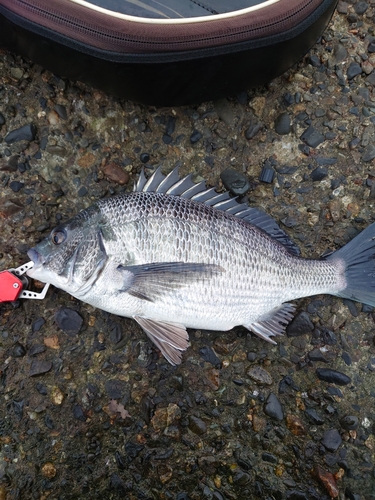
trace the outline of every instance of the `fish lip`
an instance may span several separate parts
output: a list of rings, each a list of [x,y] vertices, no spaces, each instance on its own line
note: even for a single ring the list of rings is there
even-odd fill
[[[44,264],[45,260],[41,254],[34,248],[32,248],[28,250],[27,254],[30,259],[34,262],[34,266],[27,272],[28,275],[33,273],[33,272],[36,268],[40,268]]]

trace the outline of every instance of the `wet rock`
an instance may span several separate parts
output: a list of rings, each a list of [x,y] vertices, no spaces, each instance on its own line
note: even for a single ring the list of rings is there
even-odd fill
[[[50,371],[52,367],[52,361],[36,360],[31,363],[31,365],[29,375],[30,377],[34,376],[41,375]]]
[[[189,428],[194,434],[198,435],[202,435],[207,432],[207,427],[204,421],[197,417],[193,415],[192,414],[189,418],[189,422],[188,426]]]
[[[312,126],[310,125],[303,133],[300,137],[301,140],[311,147],[314,148],[318,147],[325,139],[323,135],[316,129]]]
[[[347,76],[349,80],[353,79],[356,76],[362,73],[362,69],[360,65],[358,63],[354,62],[351,62],[347,70]]]
[[[368,162],[372,161],[375,157],[375,145],[371,144],[369,144],[364,150],[361,157],[364,162]]]
[[[5,138],[5,142],[8,144],[12,144],[19,141],[27,141],[29,142],[34,140],[35,138],[36,133],[36,129],[34,125],[33,124],[29,124],[17,129],[13,130],[9,132]]]
[[[63,307],[56,312],[55,316],[55,320],[60,329],[65,333],[70,336],[74,336],[78,334],[83,324],[83,320],[81,316],[75,311],[69,308]]]
[[[351,415],[346,415],[340,419],[340,424],[342,428],[348,431],[351,430],[355,430],[357,429],[359,425],[359,421],[358,417]]]
[[[121,185],[124,185],[128,183],[130,178],[129,173],[124,170],[119,165],[112,163],[108,163],[110,164],[105,165],[103,169],[102,170],[104,175],[111,181],[117,183]]]
[[[313,182],[318,182],[324,179],[328,175],[328,171],[327,167],[323,166],[319,166],[311,172],[310,176]]]
[[[65,106],[58,104],[54,106],[54,109],[60,118],[64,120],[67,120],[68,116],[67,117],[67,112]]]
[[[314,325],[310,319],[309,314],[303,311],[296,316],[289,324],[286,329],[286,334],[290,337],[294,337],[310,333],[314,330]]]
[[[149,162],[150,161],[150,157],[149,153],[141,153],[140,157],[140,161],[145,164]]]
[[[237,196],[241,196],[245,194],[250,188],[250,184],[248,179],[242,174],[231,168],[228,168],[222,172],[220,176],[225,188],[232,193]]]
[[[320,349],[316,348],[317,349],[314,349],[308,353],[308,356],[311,361],[315,361],[328,363],[328,361]]]
[[[335,477],[330,473],[328,472],[318,465],[315,465],[313,470],[313,474],[319,479],[326,489],[331,498],[335,498],[338,497],[339,493]]]
[[[335,452],[339,448],[342,443],[342,439],[340,433],[335,429],[330,429],[325,432],[321,441],[321,442],[327,450],[331,452]]]
[[[286,135],[290,133],[291,127],[291,122],[290,117],[288,113],[282,113],[276,118],[275,123],[275,132],[279,134],[280,135]]]
[[[334,383],[341,386],[347,385],[352,382],[351,381],[350,377],[338,371],[332,369],[326,368],[317,368],[316,370],[316,374],[319,379],[325,381],[325,382]]]
[[[268,385],[272,385],[273,381],[272,377],[271,376],[268,371],[259,366],[254,366],[256,367],[252,367],[247,371],[247,375],[253,380],[260,384]]]
[[[270,393],[268,397],[264,406],[264,413],[270,417],[280,421],[283,420],[284,416],[281,404],[275,394],[271,393]]]

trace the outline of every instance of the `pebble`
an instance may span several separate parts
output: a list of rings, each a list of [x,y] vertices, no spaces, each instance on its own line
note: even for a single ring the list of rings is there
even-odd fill
[[[196,129],[194,129],[190,137],[190,140],[191,144],[195,144],[196,143],[203,137],[202,133],[200,132]]]
[[[359,421],[358,417],[351,415],[346,415],[340,419],[340,424],[342,428],[348,431],[351,430],[355,430],[357,429],[359,425]]]
[[[256,367],[252,367],[247,371],[247,375],[253,380],[260,384],[270,385],[274,382],[271,376],[268,371],[259,366],[254,366]]]
[[[335,429],[330,429],[326,431],[325,430],[323,437],[322,436],[321,442],[327,450],[331,452],[335,452],[339,448],[342,443],[342,439],[340,433]]]
[[[290,133],[291,127],[291,122],[289,114],[285,112],[281,114],[276,118],[275,123],[275,132],[279,134],[280,135],[286,135]]]
[[[235,170],[231,168],[227,168],[219,175],[222,181],[225,188],[233,194],[237,196],[241,196],[245,194],[250,188],[250,183],[248,179],[242,174]]]
[[[67,120],[68,116],[67,117],[67,112],[65,106],[58,104],[54,106],[54,109],[57,113],[61,119],[66,120]]]
[[[181,411],[178,405],[173,403],[169,403],[168,407],[161,408],[157,408],[151,420],[151,423],[154,429],[157,431],[165,429],[181,418]]]
[[[251,120],[249,125],[244,134],[246,139],[250,140],[256,136],[260,130],[262,126],[261,122],[259,122],[254,116]]]
[[[332,369],[326,368],[317,368],[316,370],[316,374],[319,379],[325,381],[325,382],[334,383],[341,386],[347,385],[352,382],[351,381],[350,377],[338,371]]]
[[[149,162],[150,161],[150,157],[149,153],[144,153],[146,152],[142,153],[141,153],[140,157],[140,161],[145,164]]]
[[[103,174],[111,181],[119,184],[122,185],[128,184],[130,178],[129,173],[124,170],[123,169],[123,168],[118,165],[114,163],[107,163],[102,170]]]
[[[5,119],[4,115],[0,112],[0,127],[5,124]]]
[[[309,314],[303,311],[296,316],[286,328],[286,332],[289,337],[294,337],[306,334],[312,332],[314,329],[314,325],[310,319]]]
[[[274,169],[270,167],[264,166],[259,177],[259,180],[262,182],[268,183],[272,183],[274,178],[275,173]]]
[[[353,79],[356,76],[362,73],[362,69],[360,65],[358,63],[354,62],[351,62],[347,70],[347,76],[349,80]]]
[[[323,143],[325,139],[323,135],[316,129],[311,125],[301,134],[300,139],[310,147],[314,148],[318,147],[321,143]]]
[[[316,410],[312,408],[309,408],[305,410],[305,412],[308,416],[311,421],[316,425],[323,425],[325,421],[317,412]]]
[[[36,129],[34,125],[33,124],[29,124],[20,128],[10,131],[5,138],[5,142],[8,144],[12,144],[19,141],[26,141],[30,142],[30,141],[34,140],[36,133]]]
[[[274,393],[270,393],[268,397],[264,406],[264,413],[268,416],[275,419],[280,421],[283,420],[284,416],[282,407],[278,399]]]
[[[319,479],[326,489],[331,498],[335,498],[338,497],[339,493],[337,486],[336,480],[333,474],[329,473],[320,466],[316,464],[313,470],[314,475]]]
[[[188,427],[194,434],[199,435],[206,433],[207,429],[207,427],[204,421],[197,417],[193,415],[191,415],[190,414]]]
[[[81,316],[75,311],[69,308],[64,307],[60,309],[55,313],[55,320],[60,329],[69,336],[73,336],[78,334],[83,324],[83,320]]]
[[[293,435],[298,436],[306,435],[307,433],[306,429],[302,421],[299,417],[294,415],[288,414],[286,417],[286,421],[288,429],[292,432]]]
[[[368,162],[372,161],[375,157],[375,145],[371,144],[369,144],[364,150],[361,157],[362,161],[367,162]]]
[[[368,8],[368,4],[366,2],[362,1],[361,1],[354,4],[354,9],[357,15],[362,15],[366,12]]]
[[[123,398],[126,391],[126,384],[123,380],[115,379],[110,379],[106,381],[105,385],[105,389],[107,394],[110,399],[119,399]]]
[[[26,350],[24,346],[18,342],[16,342],[13,347],[12,350],[12,356],[16,358],[25,356],[26,352]]]
[[[328,175],[328,169],[329,168],[320,166],[316,168],[311,172],[310,177],[314,183],[322,180]]]
[[[205,361],[210,363],[214,366],[219,366],[221,365],[221,361],[217,356],[215,352],[208,346],[203,346],[199,351],[201,356],[204,360]]]
[[[50,371],[52,367],[52,361],[36,360],[32,361],[29,374],[30,377],[40,375],[46,373]]]
[[[42,475],[50,479],[51,479],[56,476],[57,472],[57,470],[55,466],[51,462],[47,462],[41,467],[41,471]]]
[[[19,192],[24,187],[24,183],[17,181],[13,181],[9,183],[9,187],[11,188],[13,192]]]

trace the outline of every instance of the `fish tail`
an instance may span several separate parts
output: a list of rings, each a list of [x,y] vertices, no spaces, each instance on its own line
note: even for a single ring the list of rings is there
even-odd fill
[[[356,301],[375,307],[375,223],[373,223],[347,244],[327,257],[327,261],[334,261],[343,263],[343,280],[344,288],[335,294],[343,298],[347,298]]]

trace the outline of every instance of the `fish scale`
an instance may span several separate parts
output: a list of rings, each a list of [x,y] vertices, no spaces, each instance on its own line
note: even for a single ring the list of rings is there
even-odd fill
[[[364,284],[364,273],[374,273],[374,225],[368,228],[349,244],[324,259],[311,260],[300,257],[295,246],[272,219],[258,210],[238,203],[226,193],[218,194],[212,189],[208,190],[201,184],[194,184],[190,177],[180,179],[174,170],[166,177],[158,169],[148,181],[142,173],[135,192],[101,200],[66,223],[54,229],[50,237],[28,252],[35,265],[28,272],[29,276],[51,283],[92,305],[118,315],[134,318],[172,364],[181,362],[181,352],[189,346],[186,328],[225,330],[242,325],[272,343],[272,336],[280,335],[293,316],[295,306],[287,302],[298,298],[323,293],[353,298],[375,305],[374,282]]]

